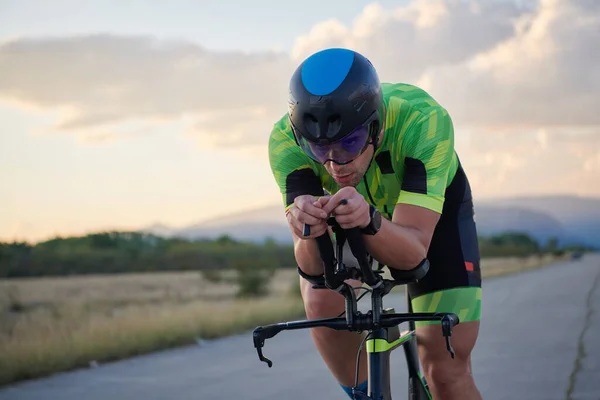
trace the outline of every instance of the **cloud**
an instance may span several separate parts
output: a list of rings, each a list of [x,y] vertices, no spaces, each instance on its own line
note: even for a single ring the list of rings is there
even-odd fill
[[[376,4],[368,6],[351,27],[347,27],[334,20],[325,21],[297,41],[293,55],[297,61],[314,51],[331,46],[347,46],[359,50],[372,60],[383,80],[415,83],[422,86],[449,109],[455,121],[462,126],[524,127],[590,125],[600,125],[600,113],[592,112],[600,102],[600,57],[600,3],[596,0],[541,0],[532,8],[520,8],[510,2],[463,2],[447,0],[417,0],[405,7],[400,7],[391,12]]]
[[[125,125],[143,126],[159,121],[182,126],[204,146],[233,146],[264,145],[273,122],[285,113],[288,80],[296,65],[311,52],[330,46],[351,47],[367,55],[379,69],[382,80],[415,83],[422,86],[451,111],[458,134],[467,127],[508,131],[543,128],[600,126],[600,113],[595,111],[600,101],[600,54],[597,50],[600,39],[600,3],[596,0],[541,0],[528,7],[505,1],[415,0],[409,4],[389,10],[377,4],[368,5],[349,27],[334,19],[321,22],[298,40],[289,54],[278,52],[253,53],[211,51],[191,42],[160,40],[144,36],[93,35],[73,37],[15,39],[0,45],[0,100],[58,111],[59,119],[50,129],[63,132],[84,133],[104,139],[111,133],[121,135]]]
[[[128,37],[109,35],[91,35],[69,38],[19,39],[7,42],[0,46],[0,98],[38,108],[60,110],[61,119],[53,126],[54,130],[73,132],[88,131],[103,127],[118,129],[115,125],[148,121],[172,121],[191,120],[204,134],[211,135],[226,132],[232,121],[238,122],[236,131],[243,130],[244,121],[252,124],[254,118],[272,118],[285,112],[286,85],[292,66],[288,55],[276,53],[248,54],[240,52],[214,52],[188,42],[159,40],[148,37]],[[251,141],[264,136],[264,131],[245,130]],[[206,127],[219,127],[219,133]]]
[[[476,196],[481,194],[487,197],[509,196],[515,193],[523,194],[562,193],[592,196],[600,195],[599,188],[597,184],[600,173],[600,132],[595,129],[582,129],[578,130],[560,129],[547,130],[542,128],[537,130],[521,130],[508,133],[504,131],[490,130],[479,131],[457,145],[459,156],[467,173]]]
[[[326,47],[335,46],[349,47],[363,53],[375,64],[383,80],[415,83],[427,67],[459,63],[481,52],[489,49],[501,41],[509,39],[514,33],[513,20],[524,12],[511,3],[477,2],[460,2],[452,0],[416,0],[408,5],[391,10],[385,9],[377,3],[367,6],[356,19],[352,27],[347,27],[335,20],[328,20],[316,25],[308,34],[297,39],[292,55],[297,62],[315,51]]]
[[[334,20],[324,21],[298,40],[292,55],[297,62],[312,52],[330,46],[347,46],[361,51],[372,60],[384,80],[414,83],[422,86],[449,109],[455,123],[458,152],[470,178],[476,196],[494,197],[521,194],[559,193],[599,196],[600,189],[596,183],[600,172],[600,113],[595,111],[600,103],[600,2],[596,0],[542,0],[529,7],[519,7],[507,2],[466,2],[434,0],[418,0],[391,12],[378,5],[367,6],[350,28]]]
[[[515,21],[515,33],[508,39],[500,42],[488,50],[479,53],[461,63],[448,66],[428,67],[421,77],[426,89],[435,93],[439,100],[447,103],[456,120],[460,123],[482,126],[533,128],[544,127],[587,126],[600,126],[600,113],[594,112],[600,102],[600,53],[597,48],[600,41],[600,2],[592,0],[541,0],[534,11],[522,15]]]

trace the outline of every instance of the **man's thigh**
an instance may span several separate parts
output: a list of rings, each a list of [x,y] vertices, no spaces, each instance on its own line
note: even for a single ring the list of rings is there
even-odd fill
[[[458,315],[460,323],[452,329],[451,344],[455,353],[455,359],[452,359],[447,347],[445,338],[442,333],[439,321],[429,321],[417,322],[417,341],[419,345],[419,352],[423,363],[426,368],[429,363],[447,362],[455,365],[460,364],[464,366],[470,363],[470,356],[478,337],[481,313],[481,287],[462,287],[437,291],[422,295],[412,299],[413,312],[452,312]]]
[[[458,207],[442,216],[434,233],[428,254],[430,268],[426,276],[419,281],[408,285],[413,312],[453,312],[459,317],[459,324],[454,328],[451,340],[457,358],[468,359],[477,339],[481,315],[482,299],[480,255],[472,201],[466,200]],[[440,321],[421,321],[416,323],[421,352],[426,351],[425,358],[440,357],[444,360],[451,359],[446,347],[446,343],[441,331]]]

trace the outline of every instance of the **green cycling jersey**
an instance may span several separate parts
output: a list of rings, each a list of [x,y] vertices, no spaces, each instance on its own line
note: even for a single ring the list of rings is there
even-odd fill
[[[383,138],[375,152],[370,166],[356,189],[371,204],[390,220],[395,206],[400,203],[421,206],[442,214],[446,190],[456,173],[459,163],[454,147],[454,127],[448,112],[424,90],[416,86],[403,83],[382,83],[386,114]],[[332,195],[341,188],[323,166],[309,158],[296,143],[286,114],[275,123],[271,132],[268,146],[270,166],[286,209],[292,205],[295,197],[302,194],[321,195],[323,188]]]

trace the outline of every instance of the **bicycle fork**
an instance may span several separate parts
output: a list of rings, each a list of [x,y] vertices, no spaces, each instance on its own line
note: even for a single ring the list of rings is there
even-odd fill
[[[401,336],[398,325],[387,328],[378,328],[371,331],[366,342],[366,347],[368,359],[368,385],[367,394],[355,389],[353,389],[354,400],[387,400],[391,399],[391,378],[390,364],[391,352],[400,345],[404,345],[405,349],[413,335],[408,334]],[[391,314],[395,313],[393,307],[383,310],[383,314]]]
[[[421,373],[416,341],[416,334],[414,321],[410,321],[408,330],[401,333],[398,325],[392,327],[375,329],[370,332],[366,344],[368,359],[368,373],[369,381],[367,393],[362,392],[354,388],[353,395],[355,400],[387,400],[392,399],[391,392],[391,381],[390,360],[392,351],[399,346],[403,346],[405,356],[408,369],[408,400],[431,400],[429,389],[425,379]],[[396,311],[392,308],[384,309],[383,314],[392,314]]]

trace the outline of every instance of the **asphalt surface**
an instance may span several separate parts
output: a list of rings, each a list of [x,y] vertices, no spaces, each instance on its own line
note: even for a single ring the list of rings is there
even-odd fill
[[[600,400],[600,255],[589,255],[579,261],[557,263],[545,269],[484,281],[483,320],[479,338],[473,356],[473,366],[475,379],[484,399]],[[311,341],[308,331],[286,331],[267,341],[264,352],[274,363],[272,369],[259,361],[252,343],[251,333],[205,343],[201,345],[162,352],[10,386],[0,390],[0,400],[33,399],[87,400],[160,399],[226,399],[267,400],[348,399],[325,367]],[[406,375],[402,351],[392,356],[393,396],[397,399],[406,398]],[[399,311],[404,309],[402,298],[390,298],[383,305],[394,306]]]

